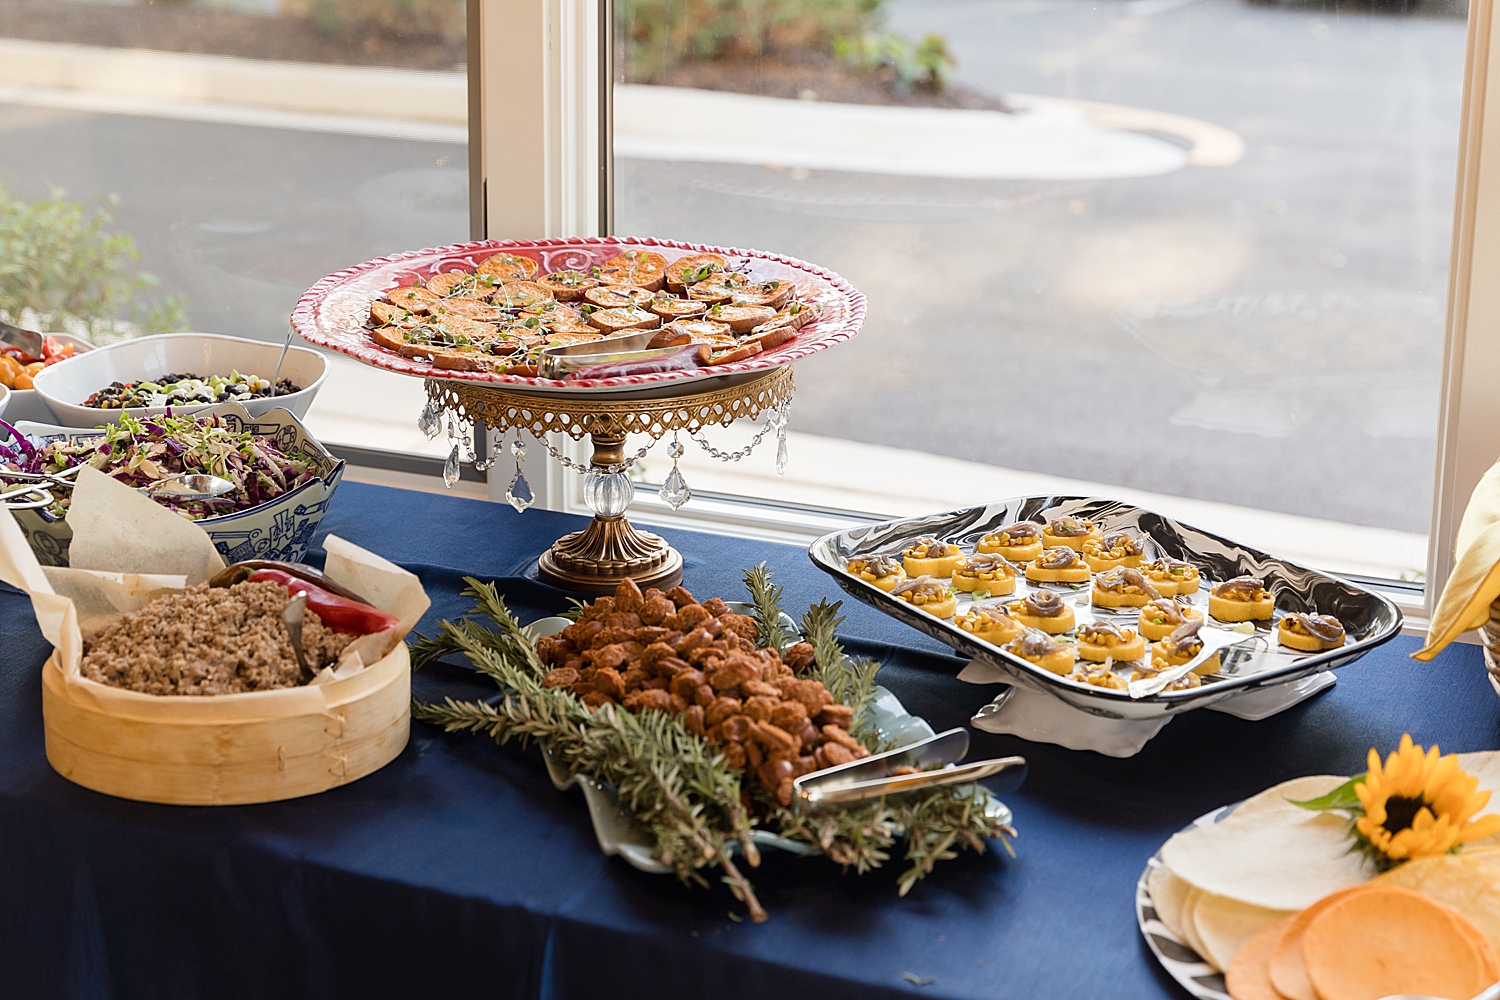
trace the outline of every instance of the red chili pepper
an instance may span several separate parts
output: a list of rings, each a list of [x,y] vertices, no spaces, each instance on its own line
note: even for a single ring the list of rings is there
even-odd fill
[[[43,343],[43,360],[45,365],[49,366],[56,362],[72,357],[75,352],[75,345],[70,343],[65,345],[61,344],[55,337],[45,337]]]
[[[325,626],[336,631],[364,635],[371,634],[396,627],[400,622],[396,617],[368,605],[333,594],[284,571],[272,569],[258,569],[247,578],[253,582],[272,582],[284,586],[291,595],[306,593],[308,610],[317,613]]]

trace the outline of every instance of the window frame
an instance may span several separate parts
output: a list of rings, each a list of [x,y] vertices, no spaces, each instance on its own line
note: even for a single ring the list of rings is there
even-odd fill
[[[470,157],[476,239],[590,236],[613,232],[612,0],[480,0],[470,3]],[[1477,280],[1480,274],[1500,275],[1500,68],[1490,73],[1497,30],[1493,0],[1471,0],[1469,18],[1431,522],[1425,586],[1419,591],[1393,581],[1369,581],[1391,596],[1407,616],[1408,630],[1423,630],[1454,563],[1452,540],[1470,493],[1500,450],[1500,345],[1500,281]],[[639,489],[630,516],[643,523],[802,544],[828,531],[872,520],[873,516],[735,496],[696,493],[692,503],[677,511]],[[542,507],[587,515],[580,476],[568,475],[538,447],[529,451],[523,467]],[[501,499],[513,473],[503,452],[489,486],[492,498]],[[553,445],[576,460],[587,460],[590,444],[554,437]],[[489,198],[490,188],[507,191],[507,198]]]

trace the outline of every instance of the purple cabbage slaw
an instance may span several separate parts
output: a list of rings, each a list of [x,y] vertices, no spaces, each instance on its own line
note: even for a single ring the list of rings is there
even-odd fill
[[[169,414],[141,419],[123,413],[118,424],[103,426],[99,437],[71,437],[48,442],[28,439],[3,419],[0,424],[11,436],[10,442],[0,441],[0,469],[32,473],[57,473],[86,463],[136,488],[179,473],[207,473],[231,480],[236,488],[220,498],[186,502],[157,497],[157,502],[192,521],[235,513],[268,503],[318,477],[314,457],[299,447],[283,453],[268,436],[228,429],[218,417],[176,416]],[[65,514],[71,495],[64,490],[47,512],[57,518]]]

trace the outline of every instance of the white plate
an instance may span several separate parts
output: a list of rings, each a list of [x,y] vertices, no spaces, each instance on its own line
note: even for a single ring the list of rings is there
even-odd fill
[[[34,377],[35,389],[60,424],[72,427],[90,427],[117,422],[123,412],[137,417],[165,412],[165,408],[104,409],[82,406],[83,400],[112,383],[158,378],[173,373],[190,373],[202,376],[228,376],[232,370],[269,379],[275,371],[283,345],[201,332],[144,337],[108,345],[50,366]],[[275,407],[287,408],[300,419],[304,417],[329,371],[328,360],[314,350],[293,346],[288,352],[280,374],[302,388],[297,393],[240,402],[252,416],[259,417]],[[216,403],[171,407],[174,413],[187,414],[210,408]]]
[[[1148,946],[1169,975],[1193,996],[1202,1000],[1232,1000],[1225,985],[1224,975],[1208,963],[1188,944],[1183,941],[1158,918],[1149,890],[1149,880],[1153,871],[1162,864],[1159,848],[1149,860],[1138,881],[1136,889],[1135,906],[1139,929]],[[1235,803],[1214,810],[1200,817],[1182,831],[1215,824],[1228,817],[1240,803]]]

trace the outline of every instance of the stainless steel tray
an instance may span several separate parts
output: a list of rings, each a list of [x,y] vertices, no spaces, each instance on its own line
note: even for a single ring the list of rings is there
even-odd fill
[[[1082,711],[1108,718],[1153,718],[1206,706],[1244,691],[1292,683],[1312,674],[1346,665],[1399,634],[1403,616],[1391,601],[1364,588],[1136,506],[1101,498],[1032,495],[954,511],[863,526],[825,535],[809,547],[810,558],[852,596],[941,641],[966,656],[992,664],[1027,687],[1042,689]],[[1087,517],[1106,531],[1129,529],[1143,537],[1147,562],[1163,555],[1193,563],[1203,577],[1198,594],[1180,599],[1207,615],[1207,592],[1215,584],[1247,573],[1262,578],[1276,601],[1276,619],[1286,612],[1317,612],[1337,616],[1347,629],[1345,646],[1313,654],[1283,650],[1274,640],[1275,621],[1255,623],[1255,638],[1225,652],[1222,669],[1194,689],[1161,692],[1134,700],[1125,692],[1069,681],[959,629],[952,621],[931,616],[844,571],[850,556],[869,554],[896,555],[917,538],[932,537],[972,552],[980,537],[1022,519],[1040,523],[1063,516]],[[1102,618],[1133,627],[1139,609],[1104,609],[1091,606],[1089,585],[1047,584],[1074,608],[1079,624]],[[1037,588],[1018,575],[1016,594],[981,602],[991,604],[1017,600]],[[967,594],[960,594],[959,614],[970,604]]]

